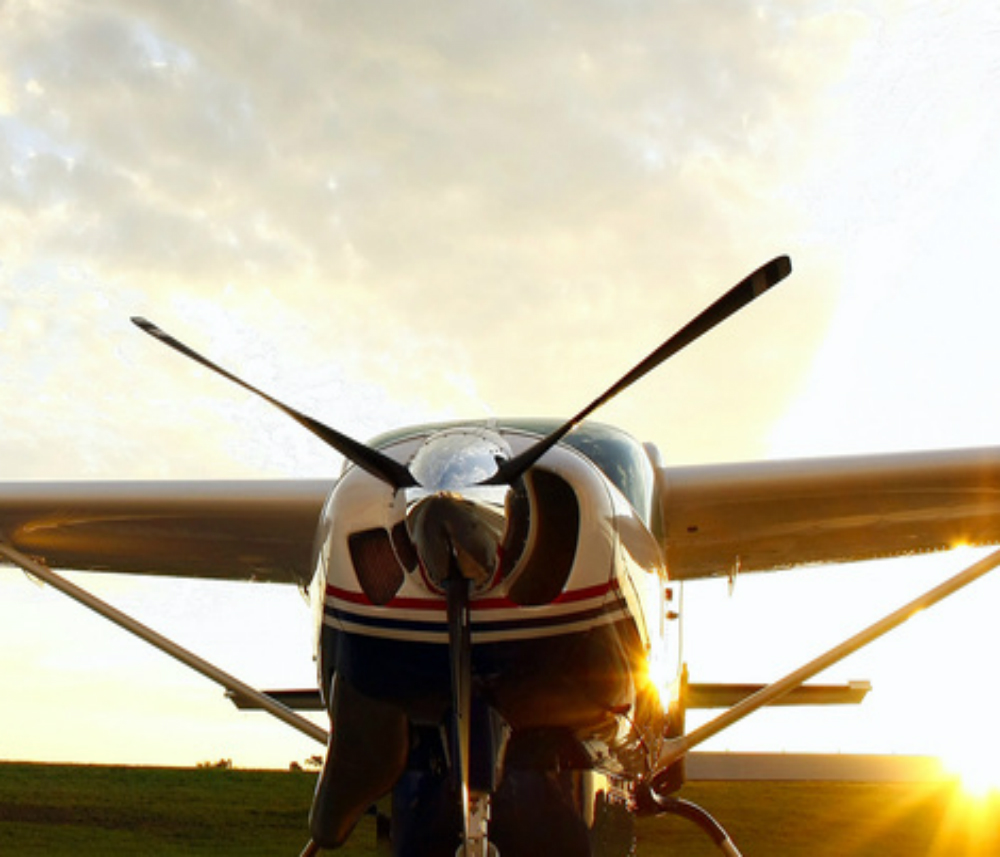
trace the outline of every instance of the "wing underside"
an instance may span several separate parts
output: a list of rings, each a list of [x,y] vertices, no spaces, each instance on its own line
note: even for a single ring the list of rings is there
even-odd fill
[[[964,545],[1000,544],[1000,447],[968,450],[658,469],[660,535],[671,576],[680,580],[795,567],[808,564],[848,562],[942,550]]]
[[[23,553],[39,558],[51,568],[306,584],[311,577],[313,544],[323,505],[333,487],[333,480],[261,480],[257,481],[85,482],[16,482],[0,484],[0,537]]]

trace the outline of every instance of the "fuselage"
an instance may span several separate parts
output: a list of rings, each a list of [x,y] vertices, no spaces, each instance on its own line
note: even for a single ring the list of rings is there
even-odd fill
[[[583,424],[552,450],[498,502],[495,548],[474,564],[469,605],[473,696],[477,705],[506,724],[505,754],[508,765],[552,765],[599,771],[628,783],[649,774],[668,724],[679,668],[673,589],[649,523],[654,502],[652,465],[645,449],[627,434],[603,425]],[[337,682],[350,684],[350,692],[404,718],[411,732],[441,729],[450,705],[447,600],[432,563],[433,544],[425,546],[415,506],[426,499],[397,490],[356,467],[348,467],[326,504],[317,542],[314,599],[317,610],[319,683],[330,706]],[[504,445],[515,455],[553,427],[543,422],[510,421],[421,426],[376,438],[371,445],[405,465],[440,449],[460,461],[463,450]],[[495,507],[439,490],[457,509],[472,508],[474,525],[491,529]],[[444,520],[450,532],[466,520],[461,516]],[[475,554],[481,542],[460,536]],[[374,740],[360,733],[339,740]]]

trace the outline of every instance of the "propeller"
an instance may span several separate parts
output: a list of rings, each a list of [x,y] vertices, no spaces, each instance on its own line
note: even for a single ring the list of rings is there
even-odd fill
[[[584,408],[544,438],[514,457],[492,453],[489,464],[497,469],[484,479],[481,468],[467,471],[468,484],[443,485],[427,475],[415,459],[416,475],[406,466],[275,399],[194,351],[144,318],[132,317],[133,323],[159,341],[275,406],[365,471],[397,490],[417,487],[421,493],[432,492],[440,500],[463,503],[484,486],[511,486],[581,421],[658,366],[757,298],[790,274],[792,264],[787,256],[779,256],[757,269],[692,320]],[[470,754],[472,703],[471,632],[469,606],[471,581],[468,568],[462,568],[461,557],[482,559],[481,532],[468,524],[473,519],[437,508],[438,525],[431,526],[426,515],[414,517],[413,525],[424,539],[416,538],[416,542],[445,549],[423,551],[422,562],[437,566],[437,577],[446,590],[453,721],[453,755],[462,803],[463,845],[460,853],[466,855],[483,833],[474,822],[470,798]],[[417,476],[421,476],[433,484],[423,485]],[[434,532],[421,532],[429,526]]]
[[[463,849],[468,849],[472,835],[469,775],[470,768],[471,702],[471,642],[469,604],[470,581],[455,567],[447,580],[447,611],[453,721],[453,732],[452,743],[454,759],[454,769],[457,773],[462,813]]]
[[[498,471],[483,484],[512,484],[567,434],[589,415],[665,361],[747,305],[789,275],[791,271],[790,257],[784,255],[775,258],[753,272],[671,337],[582,410],[544,438],[518,455],[501,464]]]
[[[281,402],[243,380],[209,360],[144,318],[136,316],[131,319],[134,324],[148,334],[168,346],[265,400],[296,421],[355,464],[395,489],[414,487],[418,484],[405,466],[374,449],[353,439]]]

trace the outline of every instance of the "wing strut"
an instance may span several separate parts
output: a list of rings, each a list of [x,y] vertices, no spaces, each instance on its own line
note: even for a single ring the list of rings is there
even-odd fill
[[[666,741],[658,759],[657,770],[663,771],[698,745],[762,707],[770,704],[793,691],[814,676],[902,624],[913,615],[941,601],[1000,565],[1000,549],[990,554],[942,583],[781,679],[767,686],[733,706],[716,718],[683,736]]]
[[[327,732],[309,720],[180,646],[173,641],[146,626],[54,572],[46,565],[20,552],[5,542],[0,541],[0,555],[33,576],[40,579],[74,600],[222,686],[234,697],[253,700],[254,704],[316,741],[326,744],[328,737]]]

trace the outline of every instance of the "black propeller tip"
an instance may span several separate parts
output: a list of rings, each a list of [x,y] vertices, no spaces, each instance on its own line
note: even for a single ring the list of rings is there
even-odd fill
[[[788,277],[792,271],[792,264],[789,256],[783,255],[775,258],[761,268],[756,272],[760,277],[758,284],[758,289],[755,296],[759,296],[765,291]]]
[[[133,324],[146,333],[158,339],[163,340],[168,336],[156,325],[144,317],[138,316],[132,316],[130,319]]]

